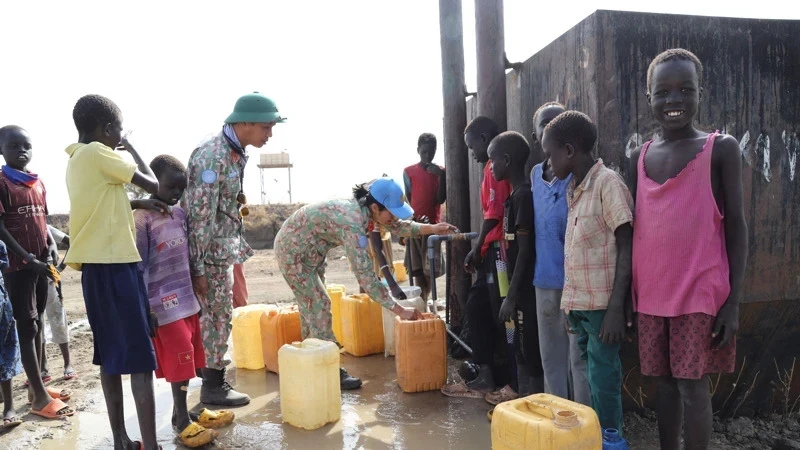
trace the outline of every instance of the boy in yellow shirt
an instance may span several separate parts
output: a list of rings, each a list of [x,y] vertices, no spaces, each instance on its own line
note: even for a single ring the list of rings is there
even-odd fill
[[[93,364],[100,366],[100,376],[108,412],[115,450],[135,448],[154,450],[159,448],[156,439],[153,375],[156,363],[151,337],[156,324],[151,323],[147,296],[142,276],[135,264],[141,260],[136,246],[134,218],[124,185],[131,183],[154,195],[158,189],[158,182],[152,171],[122,134],[122,117],[119,108],[110,99],[97,95],[88,95],[79,99],[73,110],[73,117],[79,136],[79,142],[68,146],[66,151],[70,158],[67,166],[66,181],[71,203],[70,218],[71,246],[65,263],[82,272],[83,295],[94,342]],[[135,399],[142,440],[141,444],[132,442],[126,433],[121,378],[122,374],[130,374],[132,392]],[[127,151],[137,164],[124,161],[114,148]]]

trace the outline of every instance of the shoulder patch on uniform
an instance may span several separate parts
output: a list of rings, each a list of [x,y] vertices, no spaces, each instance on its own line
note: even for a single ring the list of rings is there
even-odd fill
[[[202,181],[209,184],[214,183],[217,179],[217,173],[210,169],[208,169],[203,171],[201,175]]]
[[[366,248],[368,244],[368,238],[364,235],[359,235],[358,238],[358,244],[360,248]]]

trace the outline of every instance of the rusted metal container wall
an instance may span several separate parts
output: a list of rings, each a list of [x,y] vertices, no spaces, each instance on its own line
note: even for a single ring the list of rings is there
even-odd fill
[[[628,154],[657,130],[644,95],[648,64],[660,51],[679,46],[693,51],[704,64],[703,93],[697,124],[706,131],[718,129],[734,136],[740,143],[744,165],[743,179],[750,247],[737,350],[736,373],[712,379],[715,410],[723,414],[745,414],[783,407],[789,397],[792,402],[800,392],[800,366],[795,378],[789,381],[783,370],[789,370],[800,353],[800,221],[795,219],[800,211],[800,182],[797,175],[797,154],[800,149],[800,21],[760,20],[606,11],[597,11],[526,61],[523,68],[507,75],[508,128],[531,136],[533,114],[539,105],[553,99],[591,115],[599,127],[598,153],[608,165],[628,177]],[[639,376],[637,350],[633,344],[623,349],[626,376],[625,395],[628,408],[651,404],[655,397],[650,381]],[[791,381],[793,394],[787,394],[782,385]],[[478,183],[471,183],[472,197],[478,196]],[[541,159],[540,150],[534,147],[532,154]]]

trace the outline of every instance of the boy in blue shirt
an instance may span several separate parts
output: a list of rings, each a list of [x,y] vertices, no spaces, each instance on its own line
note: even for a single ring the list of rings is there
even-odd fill
[[[567,216],[566,190],[572,178],[571,174],[563,180],[556,178],[549,162],[549,155],[545,152],[545,160],[534,167],[531,173],[531,187],[533,195],[535,232],[535,260],[533,284],[536,292],[536,306],[541,355],[544,374],[545,392],[564,398],[568,398],[585,405],[591,405],[587,373],[587,362],[581,359],[576,334],[568,333],[565,314],[561,309],[561,297],[564,284],[564,251]],[[558,102],[547,102],[540,107],[533,116],[532,143],[540,145],[545,126],[566,109]],[[572,387],[572,396],[570,396],[570,380]]]

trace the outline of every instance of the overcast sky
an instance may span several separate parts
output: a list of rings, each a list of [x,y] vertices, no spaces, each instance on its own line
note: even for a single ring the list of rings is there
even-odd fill
[[[441,141],[436,161],[442,163],[442,104],[437,0],[281,1],[75,1],[5,1],[0,8],[0,40],[4,49],[0,81],[0,125],[17,124],[27,129],[33,138],[34,157],[29,169],[40,174],[47,186],[50,213],[66,213],[70,209],[64,179],[67,157],[64,149],[78,138],[70,115],[76,99],[91,92],[112,98],[122,109],[125,128],[134,130],[131,140],[147,161],[159,154],[170,153],[186,162],[193,148],[207,135],[218,132],[239,95],[257,90],[273,98],[289,122],[275,126],[273,139],[262,149],[250,149],[252,159],[245,174],[245,189],[252,204],[260,200],[258,153],[288,151],[294,166],[292,174],[293,201],[309,202],[349,195],[350,186],[386,173],[400,181],[403,167],[416,162],[416,138],[422,132],[433,132]],[[589,1],[566,3],[528,0],[505,0],[505,43],[511,61],[523,61],[597,9],[606,9],[800,20],[799,2],[785,2],[675,1],[662,4],[627,0]],[[466,78],[469,90],[475,90],[474,2],[463,1]],[[267,202],[288,202],[286,170],[270,170],[265,173]]]

